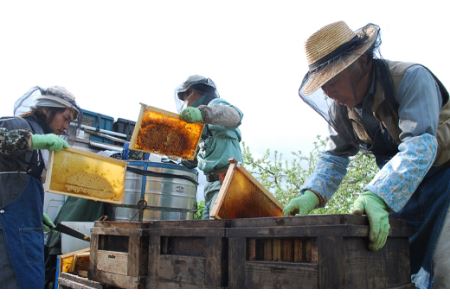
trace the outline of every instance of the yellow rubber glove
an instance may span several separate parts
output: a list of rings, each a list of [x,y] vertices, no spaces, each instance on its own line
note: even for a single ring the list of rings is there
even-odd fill
[[[366,213],[369,221],[369,250],[373,251],[377,251],[383,248],[387,240],[389,233],[390,228],[389,219],[389,214],[388,209],[383,199],[379,197],[375,194],[369,191],[366,191],[359,196],[355,201],[353,205],[352,213],[359,215]]]
[[[303,194],[298,197],[291,199],[289,203],[283,210],[283,214],[286,216],[298,214],[303,215],[309,214],[308,213],[319,205],[319,199],[316,195],[316,194],[308,190],[306,190]]]

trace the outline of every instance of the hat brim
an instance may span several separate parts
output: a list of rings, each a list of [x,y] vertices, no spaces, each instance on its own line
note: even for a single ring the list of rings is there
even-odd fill
[[[359,58],[373,45],[376,40],[378,33],[379,27],[373,24],[370,24],[354,32],[358,35],[367,34],[368,37],[366,42],[356,49],[354,49],[352,54],[341,58],[317,71],[313,72],[308,72],[306,76],[308,77],[306,81],[303,85],[302,91],[304,95],[309,95],[313,93],[353,63]]]

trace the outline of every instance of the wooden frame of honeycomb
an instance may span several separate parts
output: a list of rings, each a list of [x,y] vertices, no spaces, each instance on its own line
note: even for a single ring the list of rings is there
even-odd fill
[[[215,219],[255,218],[258,217],[278,217],[283,216],[282,210],[282,206],[268,190],[260,183],[243,167],[238,165],[235,160],[231,159],[226,175],[216,200],[209,214]]]
[[[130,149],[140,151],[178,157],[184,159],[191,160],[195,158],[196,150],[202,134],[204,124],[200,123],[189,123],[181,120],[177,114],[150,106],[141,103],[141,109],[139,118],[134,129],[130,144]]]
[[[124,161],[102,156],[94,153],[73,148],[69,148],[56,152],[51,152],[48,171],[46,177],[45,190],[51,192],[99,201],[120,204],[124,202],[125,179],[127,163]]]

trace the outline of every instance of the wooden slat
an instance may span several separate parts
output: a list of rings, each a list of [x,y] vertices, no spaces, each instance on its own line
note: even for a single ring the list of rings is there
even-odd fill
[[[302,240],[300,239],[294,239],[294,256],[293,261],[296,262],[300,262],[304,261],[303,255],[303,251]]]
[[[213,288],[224,287],[228,284],[227,271],[228,263],[227,259],[226,246],[225,248],[226,243],[225,238],[211,237],[207,237],[205,241],[207,246],[205,250],[206,251],[205,255],[206,259],[205,264],[205,276],[204,280],[205,284],[205,288]]]
[[[68,273],[60,273],[58,279],[58,288],[63,289],[102,289],[103,287],[100,283],[95,281],[72,274]]]
[[[251,262],[247,262],[245,266],[245,288],[271,288],[269,289],[278,288],[288,289],[293,288],[297,289],[300,288],[319,288],[317,279],[318,275],[318,270],[317,265],[309,264],[295,264],[280,262],[276,263],[253,261]]]
[[[247,246],[248,260],[255,260],[256,258],[256,239],[248,239],[247,242]]]
[[[234,175],[236,171],[236,163],[230,163],[230,164],[227,170],[226,175],[219,191],[219,193],[213,205],[210,210],[210,216],[211,216],[216,219],[222,219],[222,217],[220,213],[220,211],[225,202],[226,197],[229,192]]]
[[[282,259],[282,247],[281,240],[279,239],[273,239],[272,241],[273,251],[273,255],[272,260],[275,261],[281,261]]]
[[[294,240],[292,239],[283,239],[282,242],[282,255],[281,260],[287,262],[293,262],[294,260]]]
[[[178,288],[183,288],[185,285],[190,286],[195,285],[199,288],[205,287],[205,266],[206,260],[205,258],[188,256],[175,255],[159,255],[159,266],[157,274],[158,278],[157,288],[166,288],[168,283],[176,284]]]
[[[342,225],[367,226],[369,225],[367,217],[363,216],[348,214],[341,214],[337,215],[313,215],[289,217],[272,217],[250,218],[243,218],[230,220],[229,228],[244,228],[249,227],[253,228],[262,227],[278,227],[301,226],[310,226],[308,227],[327,225],[335,226]],[[391,226],[390,237],[403,237],[412,235],[412,230],[405,221],[397,218],[391,217],[389,220]]]
[[[108,251],[98,250],[97,255],[97,260],[96,269],[99,271],[103,271],[113,273],[115,274],[128,275],[128,254],[120,252]]]
[[[246,238],[228,238],[228,287],[233,289],[246,287],[245,282],[246,274],[245,276],[246,254]]]
[[[316,242],[320,252],[320,259],[318,263],[318,272],[319,270],[318,279],[320,288],[340,288],[344,287],[344,276],[346,268],[345,252],[343,238],[339,236],[321,236],[317,238]]]
[[[226,229],[227,236],[234,237],[275,237],[312,237],[333,235],[348,236],[367,237],[368,233],[368,226],[358,225],[338,225],[334,226],[330,225],[325,225],[323,226],[297,226],[281,227],[283,226],[275,227],[258,227],[230,228]]]
[[[273,259],[273,250],[272,239],[265,239],[264,242],[264,260],[267,261],[272,261]]]

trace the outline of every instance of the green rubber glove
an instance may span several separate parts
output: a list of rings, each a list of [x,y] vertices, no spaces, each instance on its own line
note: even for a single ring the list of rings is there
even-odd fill
[[[359,196],[355,201],[353,205],[352,213],[360,215],[366,212],[369,222],[370,229],[369,236],[369,249],[372,251],[377,251],[383,248],[387,240],[390,228],[389,219],[389,214],[388,209],[383,199],[379,197],[375,194],[369,191],[366,191]]]
[[[33,134],[31,139],[32,141],[32,149],[47,149],[53,151],[59,151],[69,146],[67,142],[65,140],[58,136],[54,134]]]
[[[291,199],[288,205],[283,209],[283,213],[285,216],[298,214],[303,215],[309,214],[308,213],[319,205],[319,199],[316,195],[316,194],[308,190],[306,190],[303,194],[298,197]]]
[[[198,108],[194,107],[187,107],[181,112],[180,117],[187,122],[192,123],[204,122],[203,117],[201,112]]]
[[[44,212],[43,215],[43,224],[44,232],[49,232],[52,228],[53,230],[56,226],[48,215]]]

